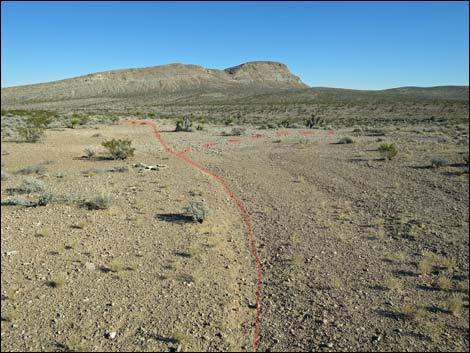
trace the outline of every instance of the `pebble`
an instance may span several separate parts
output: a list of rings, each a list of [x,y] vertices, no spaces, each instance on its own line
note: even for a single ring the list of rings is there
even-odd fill
[[[114,330],[113,332],[109,332],[107,335],[109,339],[114,339],[116,336],[117,334]]]

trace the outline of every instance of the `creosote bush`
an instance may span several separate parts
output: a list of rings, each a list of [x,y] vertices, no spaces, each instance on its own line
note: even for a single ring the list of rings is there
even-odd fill
[[[111,155],[113,159],[125,159],[134,155],[135,148],[131,148],[131,141],[128,139],[114,139],[102,142],[102,146],[106,148]]]
[[[175,131],[183,131],[188,132],[192,131],[192,123],[189,118],[184,118],[182,119],[177,119],[176,124]]]
[[[341,138],[338,142],[338,144],[350,144],[354,142],[352,138],[350,137],[345,137]]]
[[[196,222],[202,223],[207,217],[210,213],[211,212],[209,208],[204,201],[191,201],[189,205],[190,206],[185,207],[184,212],[185,210],[186,215],[190,217]]]

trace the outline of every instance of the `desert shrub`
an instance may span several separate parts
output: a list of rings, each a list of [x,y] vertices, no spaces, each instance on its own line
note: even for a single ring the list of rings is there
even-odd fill
[[[245,133],[246,129],[241,127],[234,127],[236,128],[232,128],[231,135],[234,136],[240,136]]]
[[[51,192],[45,192],[39,196],[37,203],[38,206],[45,206],[53,200],[54,196],[55,195]]]
[[[350,137],[345,137],[341,138],[338,142],[338,144],[350,144],[354,142],[352,138]]]
[[[290,126],[290,122],[288,120],[284,120],[280,122],[279,125],[280,127],[289,128]]]
[[[15,172],[15,174],[27,175],[32,174],[38,174],[40,175],[45,173],[46,169],[43,163],[38,164],[29,166],[28,166]]]
[[[36,179],[33,178],[23,179],[19,186],[12,190],[18,193],[29,193],[43,191],[44,189],[44,184],[40,181]]]
[[[228,118],[224,121],[224,122],[226,126],[230,126],[234,124],[235,124],[236,120],[234,117],[230,117]]]
[[[1,205],[4,206],[16,206],[14,205],[23,206],[32,206],[34,203],[27,199],[21,196],[17,195],[11,197],[9,197],[6,199],[1,201]]]
[[[448,164],[449,163],[445,160],[441,158],[433,158],[431,161],[431,167],[434,168],[439,168],[444,166]]]
[[[28,118],[26,121],[28,125],[29,125],[36,128],[41,128],[45,129],[51,122],[54,115],[44,114],[38,114]]]
[[[69,119],[69,120],[71,127],[71,128],[75,128],[75,126],[77,126],[80,122],[81,120],[79,116],[77,115],[72,115]]]
[[[324,124],[324,120],[321,118],[314,115],[312,115],[308,120],[307,118],[305,125],[309,128],[317,128],[323,125]]]
[[[175,131],[184,131],[188,132],[192,131],[192,123],[189,118],[184,118],[182,119],[177,119],[176,124]]]
[[[119,123],[119,119],[121,119],[117,116],[113,116],[109,117],[109,119],[111,123],[111,124],[115,125]]]
[[[111,169],[108,171],[113,172],[127,172],[129,170],[128,166],[122,165],[124,166],[115,166]]]
[[[38,142],[44,135],[44,128],[40,127],[26,126],[28,127],[18,127],[17,130],[18,135],[26,142],[33,143]]]
[[[200,131],[204,130],[204,125],[203,124],[199,124],[196,126],[196,130]]]
[[[191,201],[189,205],[184,209],[186,215],[190,217],[196,222],[202,223],[207,217],[211,211],[205,202],[197,201]]]
[[[459,316],[464,306],[464,302],[462,298],[462,296],[453,294],[453,296],[449,298],[446,302],[446,310],[451,313],[455,316]]]
[[[398,152],[394,144],[390,144],[384,143],[379,146],[378,151],[383,155],[385,159],[391,160],[396,156]]]
[[[89,159],[95,156],[96,154],[96,152],[90,148],[85,148],[84,152],[84,156]]]
[[[112,198],[110,194],[104,192],[88,200],[86,200],[81,203],[81,207],[90,210],[96,210],[107,209],[111,206],[112,202]]]
[[[128,139],[114,139],[102,142],[102,146],[108,150],[111,155],[113,159],[125,159],[134,155],[135,148],[131,148],[131,141]]]

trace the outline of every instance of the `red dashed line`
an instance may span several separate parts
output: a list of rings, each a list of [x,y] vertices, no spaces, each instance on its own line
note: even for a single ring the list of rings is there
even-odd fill
[[[233,192],[225,182],[223,178],[214,173],[183,155],[169,148],[161,136],[155,123],[137,120],[124,119],[124,122],[134,124],[147,125],[152,128],[155,136],[164,149],[166,151],[176,157],[184,161],[208,175],[212,177],[220,183],[238,207],[243,216],[246,225],[253,254],[256,262],[257,278],[257,290],[256,313],[254,325],[254,332],[253,347],[256,353],[259,339],[259,320],[261,301],[261,265],[252,229],[250,218],[242,202],[237,198]]]
[[[288,131],[283,130],[285,131],[277,131],[276,134],[282,136],[283,135],[287,135],[288,133]]]
[[[177,154],[180,156],[181,156],[186,153],[190,151],[190,148],[186,148]]]
[[[304,136],[313,135],[314,133],[314,131],[308,130],[301,130],[300,129],[299,134]]]
[[[333,135],[334,133],[334,131],[330,130],[329,130],[325,133],[328,135]]]
[[[201,146],[206,148],[216,146],[217,144],[218,143],[211,142],[210,143],[206,143],[201,145]]]
[[[260,134],[259,133],[252,135],[251,138],[254,139],[264,138],[265,136],[264,134]]]
[[[241,139],[239,138],[231,138],[233,139],[228,139],[227,142],[232,143],[237,143],[241,141]]]

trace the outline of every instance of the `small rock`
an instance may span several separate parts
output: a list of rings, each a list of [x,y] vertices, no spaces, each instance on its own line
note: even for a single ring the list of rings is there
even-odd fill
[[[88,262],[85,264],[85,268],[89,270],[93,271],[95,270],[95,266],[94,263]]]
[[[117,334],[114,330],[113,332],[109,332],[107,335],[108,338],[110,339],[114,339],[116,336]]]

